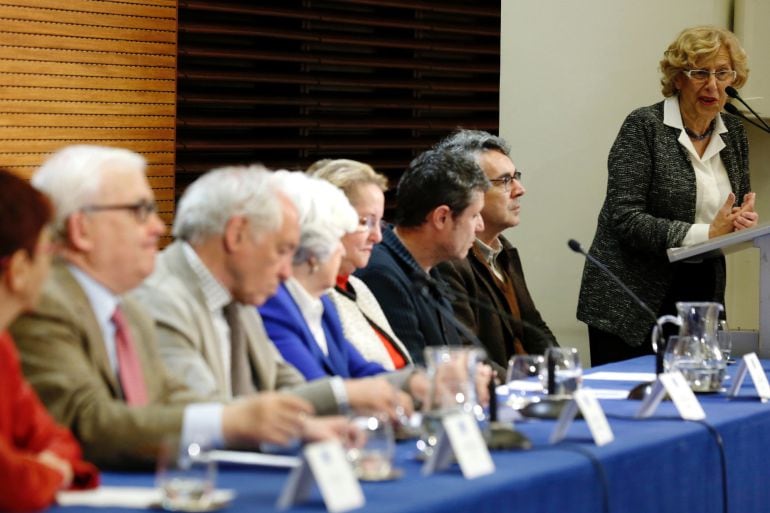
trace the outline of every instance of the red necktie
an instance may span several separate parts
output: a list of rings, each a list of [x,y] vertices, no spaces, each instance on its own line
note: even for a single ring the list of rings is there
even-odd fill
[[[135,348],[134,342],[120,306],[117,306],[111,319],[116,328],[115,337],[119,378],[124,395],[128,404],[134,406],[142,406],[147,404],[147,392],[139,358]]]

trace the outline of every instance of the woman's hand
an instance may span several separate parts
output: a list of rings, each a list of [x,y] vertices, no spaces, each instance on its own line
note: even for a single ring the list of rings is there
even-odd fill
[[[738,214],[733,212],[734,208],[733,207],[735,200],[735,194],[731,192],[724,203],[715,216],[709,227],[709,239],[730,233],[735,230],[734,221]]]
[[[733,208],[733,213],[735,217],[733,221],[734,230],[742,230],[747,228],[751,228],[757,225],[759,217],[757,213],[754,211],[756,194],[752,192],[745,195],[741,207],[737,207]]]

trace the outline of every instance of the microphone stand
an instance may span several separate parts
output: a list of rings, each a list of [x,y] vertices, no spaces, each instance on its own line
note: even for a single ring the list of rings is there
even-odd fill
[[[736,106],[731,103],[726,103],[724,109],[727,112],[741,118],[751,124],[763,131],[770,133],[770,128],[763,126],[765,124],[760,124],[749,118],[742,113]],[[761,118],[759,118],[761,122]]]
[[[570,249],[582,255],[590,262],[597,267],[608,276],[637,304],[647,313],[651,316],[657,326],[657,340],[652,339],[652,347],[655,354],[655,371],[657,376],[663,373],[663,354],[665,350],[664,337],[662,327],[655,312],[645,303],[624,283],[600,261],[584,250],[578,241],[570,238],[568,245]],[[653,382],[645,382],[639,384],[632,388],[628,395],[628,399],[637,400],[641,400],[651,394]]]
[[[553,369],[555,362],[551,358],[547,363],[548,375],[547,395],[542,398],[536,398],[517,411],[523,416],[532,418],[549,419],[558,418],[561,412],[571,399],[564,397],[555,397],[555,375]],[[554,347],[549,336],[538,327],[522,319],[517,319],[507,312],[499,309],[487,302],[471,296],[463,291],[451,289],[442,283],[424,275],[416,275],[416,279],[424,285],[420,287],[422,294],[427,294],[426,286],[433,287],[439,292],[448,297],[458,296],[481,308],[501,316],[519,326],[532,328],[547,341],[549,347]],[[453,325],[460,324],[458,330],[464,336],[468,337],[475,346],[484,347],[476,335],[467,326],[457,321],[452,311],[450,321]],[[429,301],[445,316],[447,315],[445,307],[428,294]]]
[[[740,112],[736,109],[728,109],[726,103],[725,110],[731,113],[738,115],[766,132],[770,133],[770,127],[754,109],[739,95],[737,90],[731,86],[727,86],[725,89],[726,94],[732,98],[736,99],[748,109],[764,127],[758,125],[741,114],[736,114],[736,112]]]
[[[517,431],[511,426],[498,421],[496,389],[494,377],[489,382],[490,401],[489,405],[490,411],[489,431],[486,444],[492,449],[512,449],[517,448],[528,449],[532,447],[531,441],[523,434]],[[419,294],[423,296],[439,313],[446,320],[463,336],[469,340],[474,346],[480,349],[484,349],[483,345],[476,335],[470,329],[455,318],[454,313],[432,296],[428,290],[429,285],[434,284],[435,288],[440,291],[441,287],[434,280],[416,273],[414,284]]]

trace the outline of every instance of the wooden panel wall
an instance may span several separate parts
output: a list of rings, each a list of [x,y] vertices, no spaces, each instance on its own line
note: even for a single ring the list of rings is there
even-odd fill
[[[177,0],[0,0],[0,165],[29,177],[51,152],[69,144],[80,143],[125,147],[143,154],[149,162],[148,172],[164,221],[170,222],[173,214],[174,200]]]

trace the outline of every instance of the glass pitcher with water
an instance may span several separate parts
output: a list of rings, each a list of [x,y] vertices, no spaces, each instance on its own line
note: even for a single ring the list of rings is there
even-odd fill
[[[443,416],[456,411],[463,411],[472,415],[482,424],[486,421],[486,415],[478,400],[476,385],[476,376],[477,366],[485,359],[485,353],[482,349],[458,346],[434,346],[425,348],[425,358],[430,388],[428,398],[423,407],[421,437],[416,446],[424,455],[429,456],[437,442],[437,436],[440,429]]]
[[[719,346],[717,332],[719,324],[719,315],[725,310],[721,304],[714,302],[677,302],[678,316],[666,315],[659,318],[652,334],[653,340],[657,341],[660,327],[665,323],[672,323],[679,326],[679,336],[671,338],[665,349],[664,358],[664,367],[665,371],[680,370],[694,392],[715,392],[720,390],[725,376],[726,363]]]

